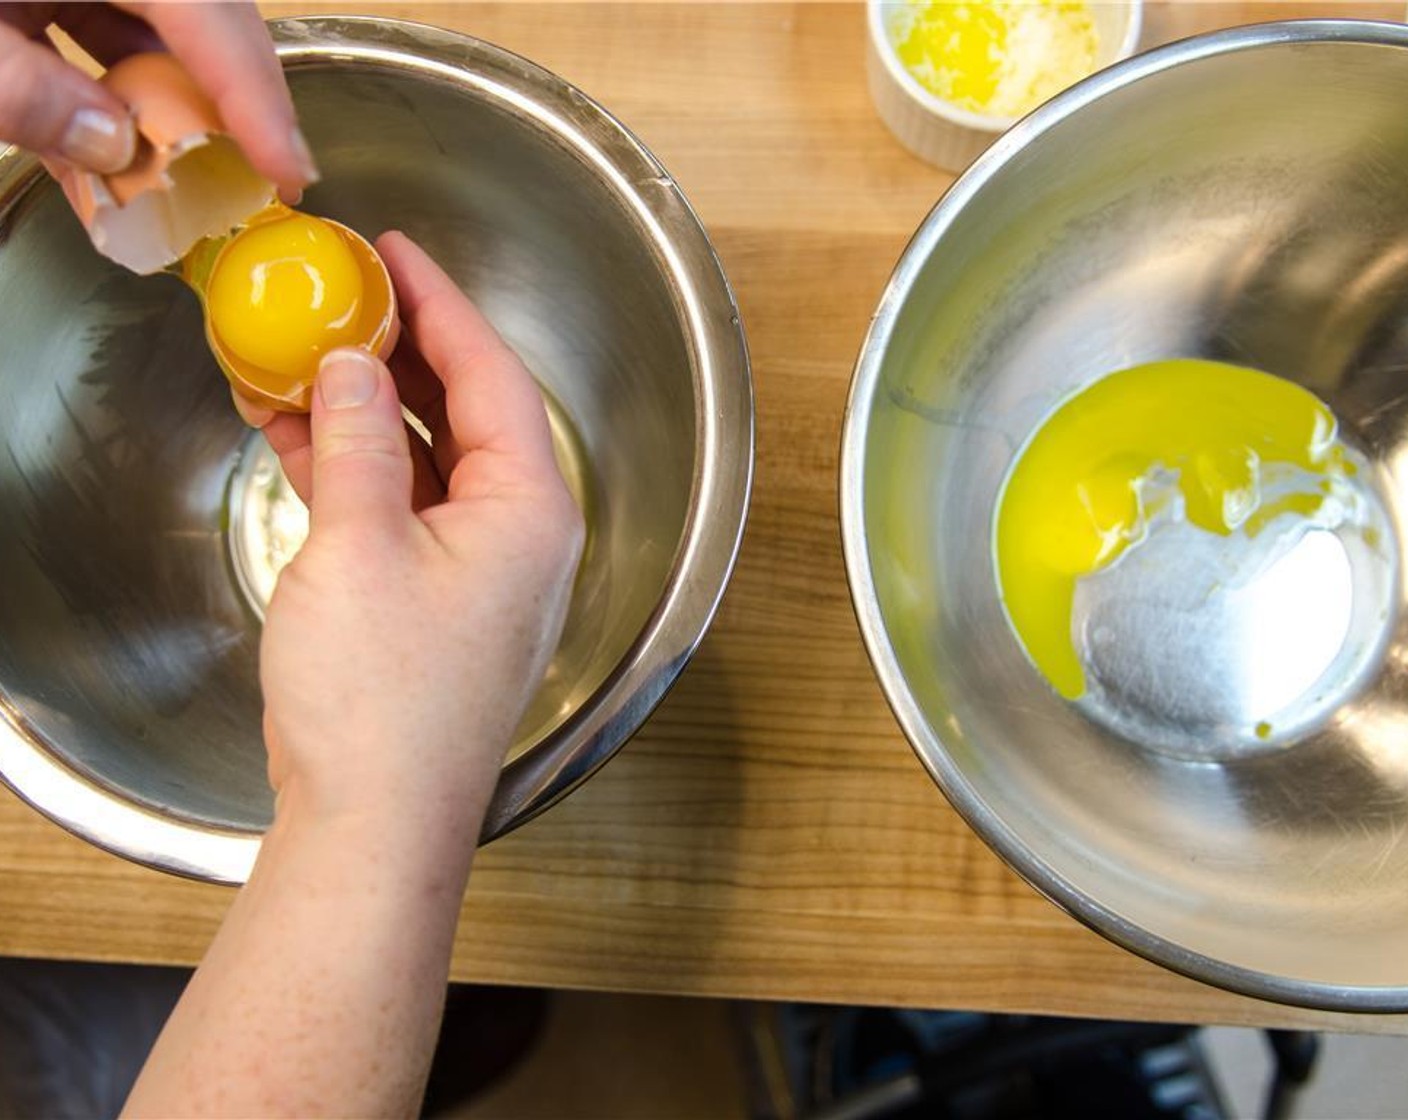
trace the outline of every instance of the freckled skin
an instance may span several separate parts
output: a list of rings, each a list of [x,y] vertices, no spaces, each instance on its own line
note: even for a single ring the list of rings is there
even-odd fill
[[[162,1034],[127,1104],[128,1116],[412,1116],[418,1109],[441,1014],[455,929],[479,831],[510,737],[557,641],[582,545],[582,521],[554,461],[545,409],[530,376],[448,278],[405,238],[387,234],[378,246],[397,284],[408,335],[443,382],[446,422],[434,426],[438,468],[412,459],[391,374],[367,355],[341,360],[370,363],[376,391],[366,403],[338,409],[325,398],[338,370],[322,367],[311,418],[282,414],[265,429],[296,489],[312,501],[309,542],[285,571],[270,607],[261,647],[266,739],[277,810],[255,867]],[[412,507],[420,469],[433,470],[438,497]]]

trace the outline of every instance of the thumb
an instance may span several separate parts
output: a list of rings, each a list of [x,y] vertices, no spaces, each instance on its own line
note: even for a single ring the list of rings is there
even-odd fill
[[[313,533],[328,525],[391,527],[410,516],[413,472],[409,446],[396,389],[386,365],[362,349],[347,347],[331,351],[321,361],[313,394],[311,428],[313,454],[311,524]]]
[[[99,173],[114,173],[129,166],[136,150],[136,135],[133,120],[121,101],[46,47],[28,39],[12,27],[0,22],[0,138],[46,157],[58,158]]]

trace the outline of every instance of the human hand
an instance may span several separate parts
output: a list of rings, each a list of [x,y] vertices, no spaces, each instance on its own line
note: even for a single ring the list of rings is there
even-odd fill
[[[290,96],[267,30],[252,4],[122,2],[118,3],[0,3],[0,143],[8,141],[35,152],[51,163],[62,160],[107,175],[124,169],[132,160],[137,147],[133,123],[124,104],[97,82],[63,60],[46,39],[45,28],[56,24],[106,67],[139,50],[170,49],[216,106],[224,124],[259,173],[276,184],[287,199],[317,179],[317,170],[297,125]]]
[[[558,640],[583,539],[583,519],[558,470],[542,398],[529,373],[454,283],[409,239],[393,232],[376,243],[395,284],[405,330],[390,371],[364,351],[335,350],[322,361],[310,416],[267,413],[241,402],[246,419],[262,428],[311,513],[309,540],[281,577],[269,609],[261,649],[266,737],[279,812],[353,821],[416,846],[442,837],[471,851],[510,738]],[[426,424],[433,447],[408,439],[397,392]]]
[[[447,276],[405,236],[389,233],[376,243],[395,284],[405,329],[390,370],[365,351],[342,349],[325,356],[315,383],[311,415],[265,413],[237,400],[247,420],[263,427],[293,485],[310,504],[310,537],[279,580],[267,616],[260,655],[270,778],[277,792],[276,812],[252,871],[154,1048],[124,1110],[126,1115],[417,1116],[439,1023],[454,936],[478,833],[508,742],[558,638],[583,540],[583,520],[557,468],[543,400],[527,370]],[[432,448],[409,441],[397,391],[431,430]]]

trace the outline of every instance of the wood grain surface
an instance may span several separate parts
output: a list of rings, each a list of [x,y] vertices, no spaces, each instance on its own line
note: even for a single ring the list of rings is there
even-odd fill
[[[1029,888],[999,861],[945,803],[909,748],[884,703],[859,639],[842,568],[835,487],[840,424],[851,367],[871,310],[907,238],[952,179],[907,155],[873,113],[864,85],[862,8],[857,4],[564,4],[338,6],[442,24],[504,45],[559,73],[602,102],[640,136],[678,179],[708,228],[736,288],[753,355],[757,402],[757,472],[752,512],[736,574],[714,628],[667,702],[609,766],[556,809],[480,853],[456,945],[453,974],[463,980],[637,991],[1407,1032],[1408,1018],[1327,1015],[1263,1004],[1185,980],[1104,942]],[[0,953],[144,962],[196,962],[224,913],[232,893],[135,867],[75,840],[6,793],[0,794]],[[1290,15],[1345,14],[1403,17],[1403,5],[1150,5],[1144,45],[1219,26]]]

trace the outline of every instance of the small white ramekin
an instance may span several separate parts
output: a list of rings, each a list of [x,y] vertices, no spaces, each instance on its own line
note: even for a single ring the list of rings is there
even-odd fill
[[[870,94],[883,121],[907,149],[928,162],[955,172],[963,170],[1018,118],[974,113],[941,99],[920,84],[900,62],[887,32],[888,21],[905,7],[904,0],[867,0],[867,69]],[[1142,0],[1119,0],[1115,2],[1094,1],[1090,6],[1098,38],[1096,70],[1104,68],[1135,53],[1142,28]]]

